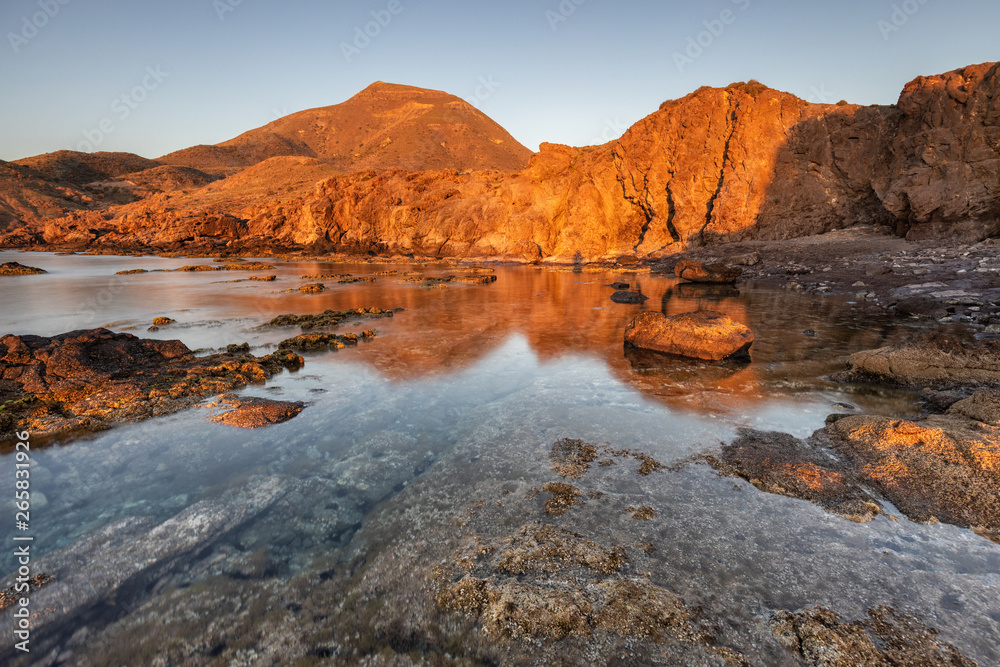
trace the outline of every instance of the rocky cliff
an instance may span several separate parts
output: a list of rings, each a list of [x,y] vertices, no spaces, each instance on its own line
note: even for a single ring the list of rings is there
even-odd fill
[[[593,259],[632,255],[655,257],[694,246],[735,240],[788,238],[825,232],[859,223],[888,224],[907,237],[938,236],[986,237],[1000,231],[1000,67],[996,63],[972,66],[940,76],[918,78],[905,87],[896,106],[816,105],[751,81],[722,89],[702,88],[681,99],[668,102],[609,144],[581,148],[544,144],[521,172],[434,170],[371,170],[326,178],[307,193],[258,195],[222,205],[183,197],[166,209],[120,207],[110,220],[77,216],[47,225],[44,241],[64,242],[71,224],[87,227],[91,243],[108,246],[235,248],[310,246],[318,250],[356,250],[438,256],[515,257],[527,259]]]

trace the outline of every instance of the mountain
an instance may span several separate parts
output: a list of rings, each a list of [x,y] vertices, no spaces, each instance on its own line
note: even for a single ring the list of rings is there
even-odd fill
[[[580,148],[545,143],[520,172],[390,168],[340,174],[332,162],[306,157],[273,158],[227,185],[225,180],[182,195],[163,195],[98,213],[76,213],[35,230],[34,241],[0,239],[0,244],[82,244],[111,249],[260,250],[296,248],[461,257],[492,257],[563,260],[668,255],[695,246],[736,240],[789,238],[826,232],[860,223],[887,225],[909,238],[958,236],[978,240],[1000,231],[1000,65],[988,62],[907,83],[895,106],[815,105],[752,81],[719,88],[701,88],[680,99],[667,101],[612,143]]]
[[[202,187],[216,178],[192,169],[167,166],[131,153],[57,151],[10,162],[0,161],[0,230],[9,232],[30,223],[36,223],[78,211],[102,211],[111,206],[128,203],[162,191]]]
[[[437,169],[518,171],[527,165],[532,152],[519,143],[499,125],[467,102],[447,93],[408,86],[377,82],[341,104],[293,113],[220,144],[194,146],[158,158],[161,163],[217,172],[247,167],[269,158],[281,156],[310,157],[329,164],[342,173],[399,168],[414,170]]]

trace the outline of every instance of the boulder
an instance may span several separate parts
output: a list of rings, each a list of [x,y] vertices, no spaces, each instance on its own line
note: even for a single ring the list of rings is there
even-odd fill
[[[682,356],[714,361],[737,358],[749,359],[749,349],[756,336],[744,325],[734,321],[726,315],[715,311],[700,310],[673,316],[666,316],[658,312],[644,312],[631,321],[624,332],[625,343],[639,348]]]
[[[680,278],[691,282],[719,284],[731,284],[736,282],[742,274],[742,269],[738,267],[731,267],[720,263],[708,264],[687,260],[683,260],[675,266],[675,275]]]
[[[617,303],[628,304],[638,304],[648,300],[648,297],[636,292],[625,290],[618,290],[611,295],[611,300]]]

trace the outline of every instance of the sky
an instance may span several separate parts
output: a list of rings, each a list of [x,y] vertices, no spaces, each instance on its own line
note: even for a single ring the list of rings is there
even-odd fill
[[[0,83],[0,159],[10,160],[57,150],[128,151],[152,158],[192,145],[218,143],[295,111],[340,103],[377,80],[447,91],[471,102],[534,151],[542,141],[584,146],[614,139],[665,100],[679,98],[704,85],[717,86],[754,79],[814,102],[894,103],[905,83],[920,75],[937,74],[971,64],[1000,60],[1000,3],[995,0],[517,0],[352,0],[0,0]]]

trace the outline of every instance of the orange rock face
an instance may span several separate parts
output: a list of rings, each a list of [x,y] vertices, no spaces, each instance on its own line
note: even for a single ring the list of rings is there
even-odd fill
[[[724,314],[706,310],[672,316],[666,316],[658,312],[647,311],[639,315],[625,329],[625,343],[639,348],[705,360],[720,360],[737,357],[749,357],[749,349],[754,340],[754,335],[746,326],[734,321]]]
[[[249,179],[239,194],[222,183],[170,197],[161,195],[109,211],[77,213],[38,229],[12,230],[0,244],[58,243],[113,247],[266,249],[308,246],[316,249],[533,260],[613,259],[620,256],[657,257],[698,245],[748,239],[774,240],[821,233],[862,222],[888,224],[907,237],[958,235],[979,240],[1000,230],[1000,105],[1000,65],[992,62],[910,82],[894,106],[818,105],[753,82],[700,90],[666,103],[609,144],[578,148],[548,144],[529,157],[488,120],[446,94],[378,83],[342,105],[293,115],[218,146],[198,147],[162,158],[166,163],[216,169],[256,168],[264,159],[281,160],[281,180],[294,183],[277,188],[270,178]],[[396,124],[385,138],[363,122],[367,107],[382,109]],[[229,191],[223,197],[198,194],[212,188]],[[297,172],[309,173],[295,184]]]

